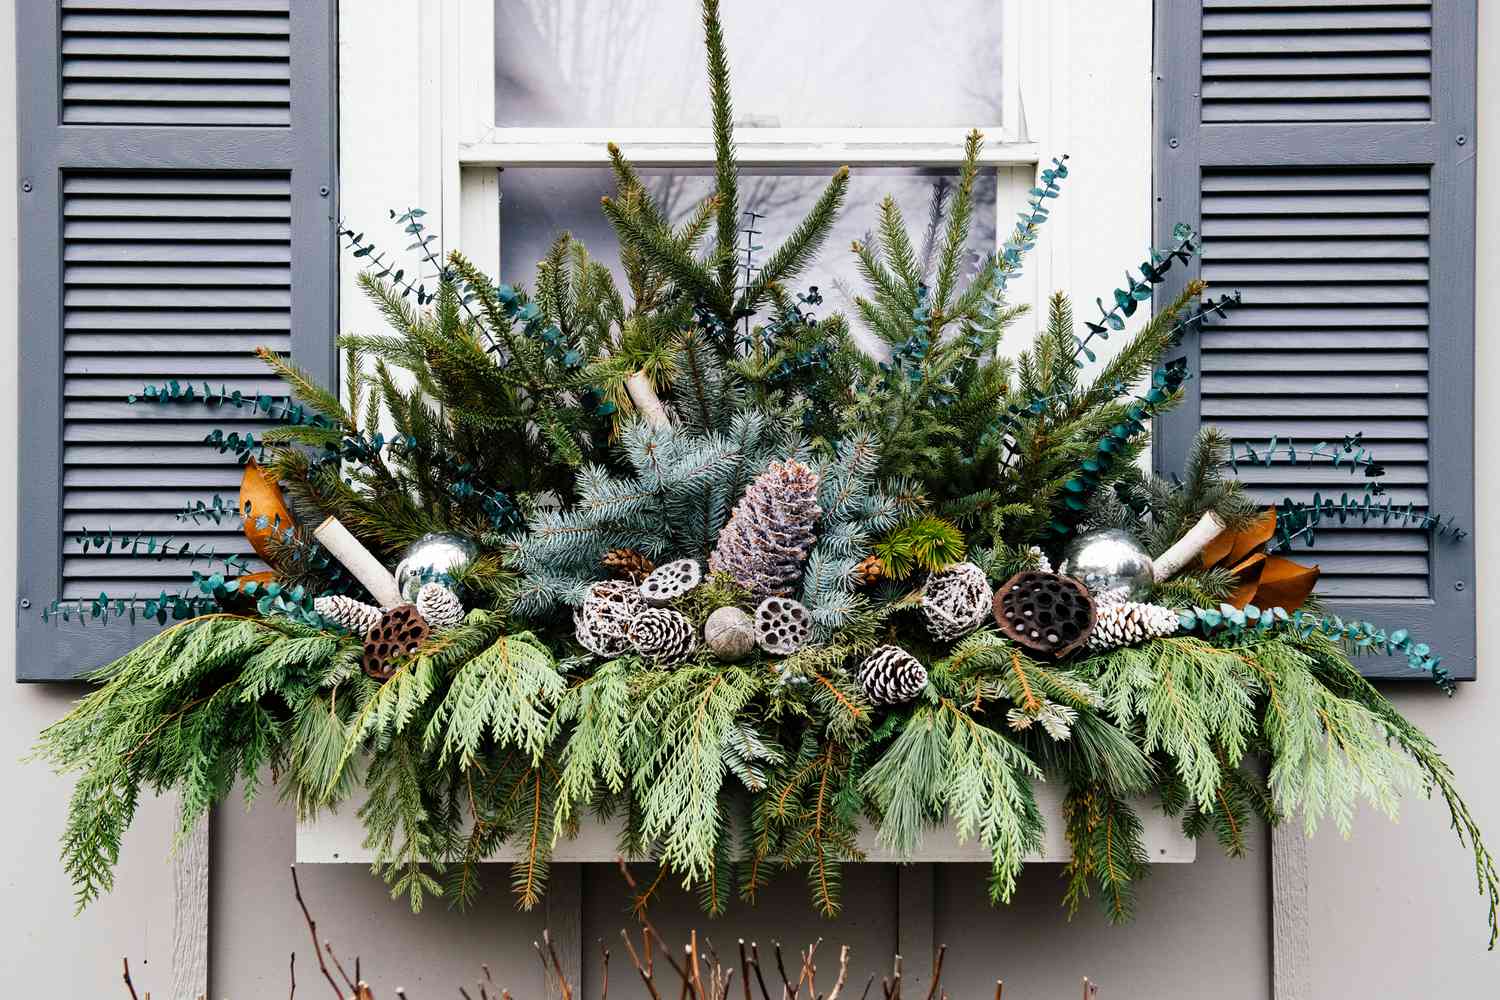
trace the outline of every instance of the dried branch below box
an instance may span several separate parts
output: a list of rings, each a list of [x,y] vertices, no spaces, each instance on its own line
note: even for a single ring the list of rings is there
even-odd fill
[[[818,953],[824,942],[821,937],[798,953],[794,976],[789,974],[780,942],[774,942],[774,989],[768,982],[757,943],[738,939],[738,967],[726,963],[706,937],[701,948],[697,931],[692,931],[678,958],[651,921],[643,904],[635,907],[639,938],[623,927],[620,933],[632,965],[651,1000],[728,1000],[737,984],[744,1000],[853,1000],[852,990],[847,994],[850,948],[842,945],[831,984],[826,973],[819,983]],[[322,939],[301,892],[294,865],[291,869],[294,897],[306,925],[322,976],[338,1000],[375,1000],[374,989],[361,977],[360,960],[356,955],[351,978],[331,944]],[[532,942],[543,971],[546,997],[573,1000],[579,996],[576,983],[568,976],[549,931],[543,930],[540,941]],[[902,957],[894,955],[890,975],[878,977],[880,1000],[903,1000],[904,979]],[[924,1000],[950,1000],[941,984],[947,945],[939,945],[933,959]],[[508,989],[496,985],[488,965],[481,965],[483,978],[476,983],[477,1000],[515,1000]],[[611,952],[600,939],[601,969],[598,1000],[609,1000]],[[125,958],[122,980],[132,1000],[151,1000],[150,992],[138,996]],[[288,1000],[296,1000],[296,952],[290,954]],[[622,859],[616,861],[631,893],[638,897],[639,888]],[[1082,1000],[1097,1000],[1098,988],[1085,977],[1082,981]],[[871,973],[858,998],[870,1000],[878,976]],[[659,953],[672,973],[658,980],[655,960]],[[401,1000],[417,1000],[399,986],[391,992]],[[995,980],[994,1000],[1003,1000],[1004,982]],[[465,1000],[476,1000],[476,994],[459,985],[458,991]]]

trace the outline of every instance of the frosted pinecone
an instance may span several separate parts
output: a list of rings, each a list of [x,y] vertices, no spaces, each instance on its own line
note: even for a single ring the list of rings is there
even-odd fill
[[[629,641],[640,655],[662,665],[676,664],[690,655],[696,646],[697,630],[686,616],[673,610],[661,608],[646,608],[632,619],[628,628]]]
[[[381,609],[344,595],[330,595],[314,599],[314,611],[325,620],[360,637],[365,636],[373,626],[380,621],[383,613]]]
[[[928,674],[921,662],[901,648],[891,645],[882,645],[871,652],[859,667],[857,677],[866,697],[874,704],[898,704],[910,701],[919,695],[927,684]]]
[[[628,650],[631,645],[628,633],[629,624],[646,606],[634,584],[617,580],[591,584],[582,604],[574,612],[575,635],[580,644],[596,655],[606,657],[616,656]]]
[[[815,526],[821,513],[816,500],[819,477],[809,466],[795,460],[774,463],[750,484],[721,533],[709,562],[711,572],[727,572],[737,583],[749,590],[756,601],[771,596],[790,596],[800,578],[805,560],[815,541]]]
[[[1144,602],[1120,601],[1098,606],[1095,625],[1088,639],[1089,650],[1100,651],[1136,644],[1152,638],[1164,637],[1175,633],[1180,629],[1179,614],[1173,609]]]
[[[971,562],[962,562],[929,577],[922,590],[921,609],[930,634],[940,641],[952,641],[976,629],[992,612],[993,593],[982,569]]]
[[[1039,546],[1031,546],[1029,552],[1037,559],[1036,567],[1040,572],[1051,573],[1053,570],[1050,560]]]
[[[429,581],[420,588],[415,603],[419,613],[432,631],[439,632],[452,628],[463,620],[465,612],[462,602],[455,592],[443,584],[435,581]]]

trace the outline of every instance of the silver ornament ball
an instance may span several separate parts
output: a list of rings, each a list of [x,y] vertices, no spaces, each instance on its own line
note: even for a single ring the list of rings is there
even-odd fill
[[[462,571],[478,555],[478,548],[473,540],[459,535],[447,533],[432,533],[423,536],[407,548],[395,570],[397,586],[404,601],[415,602],[423,584],[430,582],[437,582],[452,588],[455,582],[455,575]]]
[[[1088,532],[1074,539],[1067,547],[1061,572],[1082,582],[1097,599],[1121,601],[1138,601],[1147,597],[1154,583],[1154,566],[1150,556],[1128,532],[1116,528]]]
[[[704,626],[704,642],[717,658],[726,662],[736,662],[743,659],[752,652],[756,644],[755,623],[750,615],[737,607],[727,606],[717,609],[709,615]]]

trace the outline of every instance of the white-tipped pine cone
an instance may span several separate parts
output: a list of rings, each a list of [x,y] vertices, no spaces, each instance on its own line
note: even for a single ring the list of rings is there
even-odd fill
[[[938,640],[950,641],[961,637],[979,626],[991,614],[993,594],[983,570],[972,562],[962,562],[929,577],[922,590],[921,609],[930,634]]]
[[[1180,629],[1179,615],[1174,609],[1143,602],[1121,601],[1097,606],[1095,626],[1088,639],[1088,649],[1099,651],[1137,644],[1149,639],[1172,635]]]
[[[627,651],[632,646],[628,634],[629,623],[647,607],[634,584],[619,579],[592,584],[582,603],[574,612],[575,634],[580,644],[596,655],[606,657],[616,656]]]
[[[737,583],[749,590],[756,601],[772,596],[790,596],[801,576],[803,565],[815,541],[815,527],[821,512],[817,502],[818,474],[802,462],[774,462],[750,484],[721,533],[709,562],[711,572],[727,572]]]
[[[455,592],[443,584],[435,581],[429,581],[420,588],[415,603],[419,613],[432,631],[439,632],[452,628],[463,620],[465,612],[462,602]]]
[[[360,637],[365,636],[373,626],[380,621],[383,613],[381,609],[344,595],[330,595],[314,599],[314,611],[325,620]]]
[[[858,669],[857,678],[867,698],[874,704],[897,704],[912,701],[927,685],[928,674],[921,662],[904,650],[894,645],[882,645],[871,652]]]
[[[646,608],[631,620],[628,630],[629,641],[639,654],[662,665],[672,665],[680,662],[692,653],[696,645],[697,632],[690,619],[677,611],[661,608]]]

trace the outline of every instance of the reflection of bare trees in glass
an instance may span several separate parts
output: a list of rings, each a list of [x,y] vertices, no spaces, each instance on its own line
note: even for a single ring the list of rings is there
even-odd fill
[[[733,71],[737,113],[743,118],[785,126],[963,126],[998,123],[1002,109],[1001,43],[1001,0],[945,0],[944,4],[913,5],[907,0],[760,0],[726,6],[723,15]],[[699,0],[496,0],[496,105],[499,124],[586,127],[662,127],[707,125]],[[826,24],[839,24],[837,33],[822,29]]]

